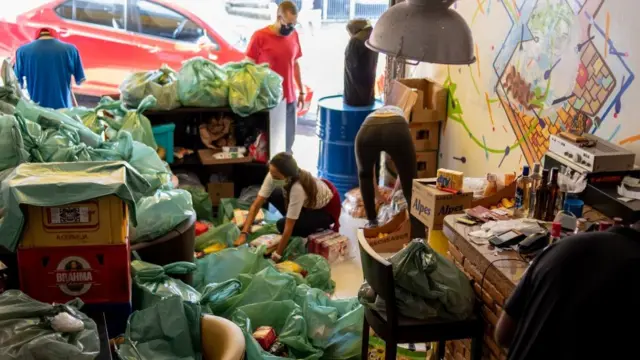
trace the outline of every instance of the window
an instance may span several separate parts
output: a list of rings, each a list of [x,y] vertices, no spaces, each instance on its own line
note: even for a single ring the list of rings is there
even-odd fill
[[[118,29],[125,29],[124,12],[126,0],[68,0],[56,8],[56,13],[61,17],[66,19]]]
[[[140,31],[144,34],[175,40],[196,43],[205,35],[205,31],[192,21],[181,14],[158,4],[145,0],[139,0],[136,5],[140,24]]]

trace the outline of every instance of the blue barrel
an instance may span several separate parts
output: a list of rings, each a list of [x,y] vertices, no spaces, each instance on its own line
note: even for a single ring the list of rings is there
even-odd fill
[[[344,194],[359,185],[354,143],[357,134],[363,122],[370,113],[382,106],[381,102],[377,101],[373,105],[364,107],[355,107],[344,104],[342,95],[326,97],[319,100],[319,116],[316,128],[316,133],[319,139],[318,176],[330,181],[335,185],[341,196],[341,200],[344,200]]]

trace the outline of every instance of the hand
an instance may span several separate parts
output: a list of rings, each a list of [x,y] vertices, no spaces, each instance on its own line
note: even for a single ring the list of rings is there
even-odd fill
[[[274,262],[279,263],[282,258],[282,256],[276,251],[275,251],[271,254],[271,258]]]
[[[298,110],[302,110],[304,108],[305,102],[305,94],[301,92],[300,91],[298,98],[297,104]]]
[[[245,233],[241,233],[238,237],[233,244],[234,246],[235,247],[240,246],[246,243],[247,241],[247,236]]]

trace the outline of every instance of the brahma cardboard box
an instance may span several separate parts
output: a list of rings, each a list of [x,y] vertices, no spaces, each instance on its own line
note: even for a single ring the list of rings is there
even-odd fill
[[[386,105],[394,105],[400,107],[405,113],[406,119],[411,123],[423,123],[445,121],[447,114],[448,90],[440,85],[429,79],[423,78],[417,79],[404,79],[394,80],[391,85],[391,89],[386,100]]]
[[[428,179],[415,179],[412,186],[411,213],[414,216],[425,225],[431,229],[440,229],[447,215],[463,213],[465,209],[470,208],[473,200],[473,192],[464,192],[456,194],[440,190],[435,187],[435,177]]]

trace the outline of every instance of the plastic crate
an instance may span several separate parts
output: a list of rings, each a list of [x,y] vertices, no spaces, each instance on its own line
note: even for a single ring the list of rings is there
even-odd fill
[[[166,162],[170,164],[174,162],[174,138],[175,124],[171,123],[168,124],[160,125],[152,127],[153,133],[155,140],[158,145],[166,150]]]
[[[87,304],[106,303],[131,303],[130,249],[127,243],[122,245],[104,245],[35,248],[27,249],[18,249],[18,264],[21,290],[28,295],[37,300],[48,303],[65,303],[77,297]]]

